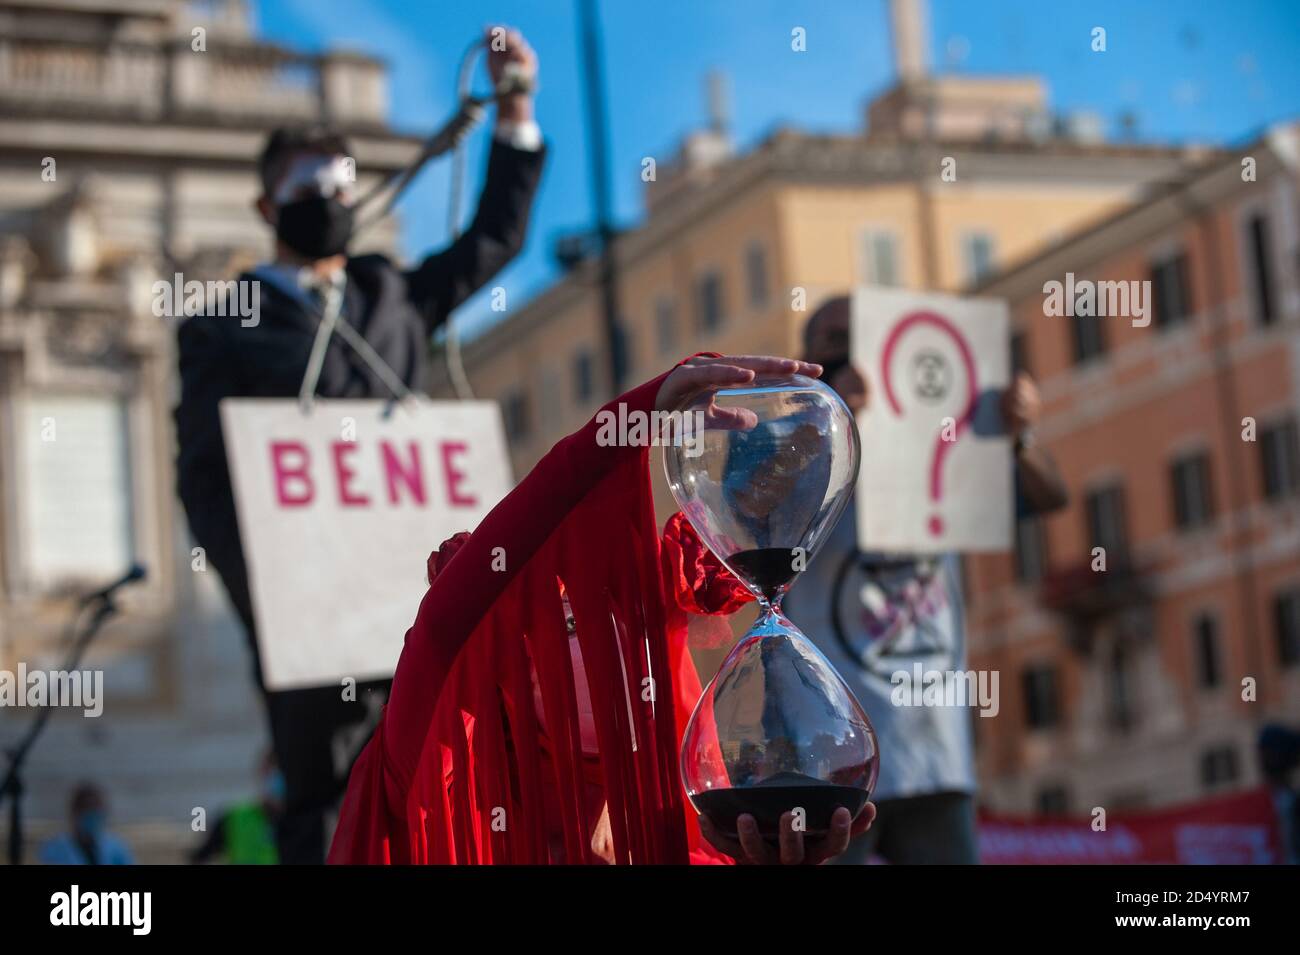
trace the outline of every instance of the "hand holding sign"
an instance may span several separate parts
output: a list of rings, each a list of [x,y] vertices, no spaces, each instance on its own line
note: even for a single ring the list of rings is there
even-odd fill
[[[870,389],[885,400],[871,402],[859,417],[864,449],[857,499],[859,546],[866,550],[929,552],[1006,549],[1010,543],[1011,495],[1010,441],[1002,433],[995,403],[983,399],[1005,387],[1008,375],[1006,344],[1007,318],[1003,303],[873,288],[858,290],[853,301],[851,348],[853,363],[867,375]]]

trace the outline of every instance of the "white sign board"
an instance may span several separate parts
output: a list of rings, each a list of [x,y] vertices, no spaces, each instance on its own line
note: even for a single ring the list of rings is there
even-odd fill
[[[318,400],[306,414],[293,400],[225,399],[220,406],[241,538],[247,563],[264,678],[270,690],[334,684],[349,676],[359,681],[390,677],[427,585],[426,566],[428,555],[453,533],[472,529],[511,488],[510,470],[498,407],[492,402],[436,402],[389,406],[387,402],[360,400]]]
[[[869,400],[858,421],[864,451],[856,495],[859,546],[862,550],[913,553],[1008,550],[1011,545],[1013,489],[1011,443],[1000,417],[999,402],[1009,380],[1008,313],[1004,302],[880,288],[860,288],[852,298],[851,359],[867,380]]]

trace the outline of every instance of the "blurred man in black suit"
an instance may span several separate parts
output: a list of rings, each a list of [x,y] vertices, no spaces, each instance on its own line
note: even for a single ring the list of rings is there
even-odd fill
[[[276,235],[276,259],[240,277],[242,282],[260,282],[256,323],[209,314],[188,319],[178,331],[181,398],[175,413],[179,449],[178,490],[194,536],[218,571],[257,652],[247,570],[239,536],[217,403],[225,397],[297,397],[311,364],[315,395],[336,398],[388,398],[403,386],[417,393],[428,386],[430,337],[456,307],[506,265],[521,249],[545,156],[531,95],[537,57],[520,34],[494,27],[488,31],[488,67],[495,85],[506,72],[523,79],[525,90],[497,99],[494,138],[484,186],[473,222],[455,242],[406,271],[379,255],[347,255],[356,198],[347,142],[329,129],[278,130],[270,136],[258,165],[264,191],[256,207]],[[274,748],[285,778],[285,814],[278,839],[283,863],[323,863],[326,849],[325,815],[336,803],[348,766],[335,766],[334,737],[376,708],[342,700],[339,687],[265,693]],[[341,301],[338,324],[317,362],[311,360],[326,297]],[[363,692],[386,694],[387,683],[361,686]]]

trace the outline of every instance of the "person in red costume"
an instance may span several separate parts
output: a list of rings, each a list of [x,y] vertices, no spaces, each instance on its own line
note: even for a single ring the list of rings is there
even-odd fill
[[[673,515],[661,540],[656,526],[648,467],[648,441],[633,447],[600,440],[600,415],[558,443],[473,532],[449,540],[429,561],[430,583],[400,655],[388,704],[374,735],[354,765],[328,860],[333,863],[529,864],[730,863],[816,864],[844,851],[851,834],[868,829],[876,811],[870,803],[852,824],[848,809],[837,809],[829,835],[807,846],[786,815],[777,847],[764,843],[751,816],[741,816],[737,836],[719,833],[693,811],[682,790],[678,759],[681,734],[702,689],[686,645],[688,614],[730,614],[752,597],[700,542],[681,514]],[[609,403],[602,411],[642,415],[674,409],[697,394],[750,382],[757,374],[820,374],[820,366],[783,358],[698,355]],[[714,408],[709,412],[721,426],[752,427],[752,412]]]

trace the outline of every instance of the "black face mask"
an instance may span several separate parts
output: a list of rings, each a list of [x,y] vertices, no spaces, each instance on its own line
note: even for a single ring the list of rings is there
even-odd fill
[[[314,196],[289,203],[279,208],[276,230],[277,236],[292,250],[309,259],[327,258],[344,252],[353,228],[353,209],[333,197]]]

